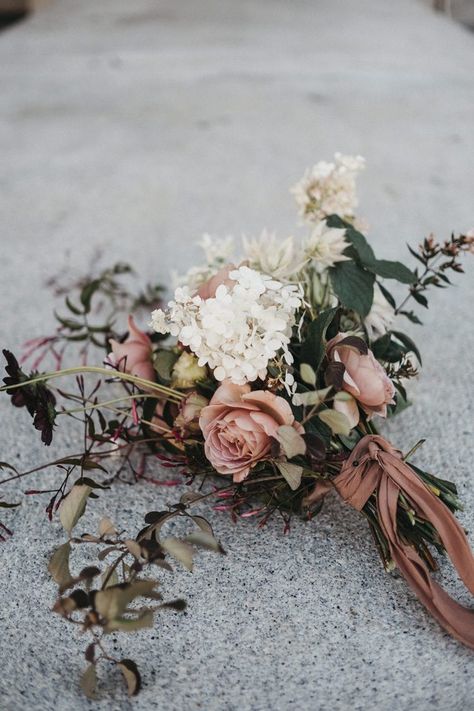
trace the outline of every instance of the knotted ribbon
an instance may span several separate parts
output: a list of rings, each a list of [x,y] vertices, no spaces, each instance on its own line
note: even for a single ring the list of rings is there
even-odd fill
[[[444,629],[467,646],[474,648],[474,609],[468,609],[456,602],[432,578],[427,566],[414,547],[401,539],[397,529],[397,510],[399,494],[402,493],[418,517],[431,523],[437,531],[445,549],[467,588],[474,596],[474,557],[464,531],[447,506],[431,491],[403,459],[401,453],[382,437],[369,435],[360,440],[338,474],[331,482],[343,499],[360,512],[374,491],[375,492],[380,525],[388,543],[392,559],[407,582],[423,604]],[[328,487],[325,483],[309,497],[313,502],[328,492]]]

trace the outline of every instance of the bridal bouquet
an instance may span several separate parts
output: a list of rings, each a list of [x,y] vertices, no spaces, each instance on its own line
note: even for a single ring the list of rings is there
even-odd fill
[[[474,594],[474,560],[465,533],[452,514],[460,508],[455,485],[408,462],[422,440],[405,444],[401,452],[378,433],[378,423],[408,407],[407,388],[422,362],[418,347],[403,329],[403,322],[421,323],[414,307],[427,307],[429,290],[449,286],[451,272],[462,272],[461,254],[474,251],[474,234],[451,235],[444,243],[428,236],[417,248],[408,247],[414,268],[376,257],[357,214],[356,176],[364,166],[363,158],[336,155],[334,161],[317,163],[292,190],[305,228],[300,239],[265,232],[258,238],[244,238],[239,255],[231,239],[202,238],[205,262],[174,278],[174,296],[165,306],[161,287],[147,286],[137,296],[127,287],[132,270],[122,263],[78,283],[76,296],[69,287],[56,333],[29,341],[21,362],[7,349],[5,387],[15,407],[25,407],[47,446],[64,416],[80,421],[84,433],[70,454],[23,473],[3,462],[7,475],[1,483],[14,482],[52,466],[61,480],[53,490],[27,489],[26,495],[46,495],[48,517],[58,514],[68,539],[52,556],[49,569],[60,590],[53,610],[92,635],[85,653],[88,664],[81,683],[88,696],[95,696],[97,663],[108,660],[121,670],[132,696],[140,689],[140,675],[135,661],[112,658],[105,648],[107,633],[149,627],[158,608],[183,609],[184,601],[163,602],[150,573],[156,566],[169,570],[172,558],[191,570],[197,548],[225,553],[207,519],[192,512],[196,503],[208,500],[214,510],[228,512],[234,520],[254,517],[260,527],[277,515],[288,533],[293,516],[314,519],[328,493],[333,490],[366,519],[387,572],[397,568],[430,613],[457,639],[474,648],[474,614],[454,601],[430,576],[438,566],[433,552],[447,552],[469,590]],[[103,490],[123,480],[169,486],[185,482],[189,487],[171,508],[146,512],[144,526],[135,536],[127,535],[107,517],[100,520],[97,531],[76,533],[85,506]],[[83,543],[94,544],[98,560],[72,574],[70,554]],[[73,347],[75,365],[64,367]],[[171,521],[171,536],[162,534]],[[3,539],[12,532],[3,524]],[[2,499],[3,507],[19,505]],[[44,370],[47,359],[56,369]],[[73,387],[58,384],[68,378]]]

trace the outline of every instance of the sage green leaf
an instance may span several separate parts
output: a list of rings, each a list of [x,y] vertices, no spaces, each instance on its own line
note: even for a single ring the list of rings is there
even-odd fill
[[[325,424],[329,426],[333,434],[340,434],[344,436],[348,436],[352,429],[348,418],[342,413],[332,409],[326,409],[319,413],[318,416]]]
[[[80,686],[84,694],[90,699],[95,700],[97,697],[96,689],[97,691],[97,678],[96,669],[94,664],[90,664],[86,669],[82,675],[80,681]]]
[[[344,307],[353,310],[363,318],[367,316],[372,306],[374,294],[374,285],[375,277],[373,273],[366,270],[361,267],[353,261],[344,261],[337,264],[329,270],[330,277],[332,286],[336,295]]]
[[[121,671],[127,684],[128,694],[129,697],[137,695],[139,693],[141,686],[141,677],[136,664],[133,660],[127,659],[122,659],[117,665]]]
[[[193,550],[190,544],[173,537],[169,537],[161,541],[162,548],[184,566],[187,570],[192,571],[193,567]]]
[[[302,476],[304,470],[301,466],[287,462],[282,460],[283,461],[274,461],[277,467],[281,474],[287,482],[290,487],[293,491],[297,490],[300,485]]]
[[[143,629],[153,627],[154,621],[152,610],[143,610],[138,615],[131,617],[120,617],[110,620],[104,629],[108,632],[118,631],[133,632]]]
[[[60,586],[67,585],[72,582],[72,578],[69,567],[69,561],[71,549],[71,545],[68,541],[57,548],[50,559],[48,566],[48,570],[55,582]]]
[[[315,387],[316,381],[316,375],[313,369],[310,365],[306,363],[302,363],[300,367],[300,372],[301,378],[305,383]]]
[[[196,531],[185,537],[185,542],[207,550],[222,553],[224,552],[221,545],[214,536],[204,532],[205,531]]]
[[[274,438],[279,442],[281,449],[288,459],[291,459],[296,456],[305,454],[306,450],[306,445],[302,436],[295,429],[295,428],[289,425],[281,425],[274,434]]]
[[[85,484],[75,484],[60,506],[59,514],[60,520],[65,530],[70,534],[85,510],[87,500],[92,490],[91,487]]]

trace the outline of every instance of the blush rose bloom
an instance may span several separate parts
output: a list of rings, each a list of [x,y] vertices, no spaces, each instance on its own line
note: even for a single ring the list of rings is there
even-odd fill
[[[381,365],[375,358],[371,350],[364,355],[351,345],[337,345],[349,334],[339,333],[327,343],[326,353],[329,361],[342,363],[345,367],[342,389],[353,397],[348,401],[334,401],[334,409],[346,415],[350,422],[351,427],[355,427],[359,421],[358,403],[366,414],[370,417],[375,414],[385,417],[387,416],[387,405],[394,403],[395,388],[392,382]]]
[[[196,294],[204,300],[215,297],[217,289],[220,285],[224,285],[230,288],[235,284],[235,280],[229,278],[229,273],[238,268],[233,264],[228,264],[220,269],[217,273],[200,286],[197,291]]]
[[[219,474],[232,475],[234,482],[241,482],[247,477],[251,469],[260,461],[267,459],[271,453],[272,438],[280,426],[285,425],[293,426],[298,433],[303,434],[304,428],[295,421],[290,405],[282,398],[268,391],[251,391],[250,385],[237,385],[226,380],[216,391],[209,404],[202,409],[199,423],[205,439],[205,455]]]
[[[120,371],[151,381],[155,381],[155,371],[152,364],[152,343],[149,337],[137,327],[132,316],[128,316],[128,323],[129,335],[122,344],[113,339],[109,340],[112,350],[111,357],[111,361],[117,366]]]

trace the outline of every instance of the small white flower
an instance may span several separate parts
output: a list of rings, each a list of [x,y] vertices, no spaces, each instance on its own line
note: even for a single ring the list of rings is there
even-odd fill
[[[220,381],[229,377],[236,385],[266,377],[268,364],[278,353],[289,366],[293,360],[288,348],[296,318],[296,313],[302,303],[301,287],[282,283],[245,265],[229,273],[235,283],[230,287],[222,285],[217,288],[215,297],[204,300],[190,295],[189,288],[176,289],[174,300],[169,302],[167,313],[157,310],[152,313],[151,327],[161,333],[168,332],[176,336],[181,343],[196,354],[200,366],[208,365],[214,372],[215,378]]]
[[[366,327],[370,340],[372,341],[379,337],[383,336],[390,328],[395,318],[395,311],[383,294],[378,284],[374,283],[374,300],[370,311],[364,321],[365,329]]]
[[[320,221],[313,229],[305,244],[306,256],[314,260],[321,269],[329,268],[338,262],[342,261],[346,261],[350,258],[343,254],[344,250],[349,246],[345,238],[345,229],[335,228],[328,227],[324,221]]]
[[[356,192],[356,178],[358,174],[365,166],[365,160],[360,156],[346,156],[336,152],[333,163],[321,161],[305,172],[302,178],[291,190],[297,203],[300,215],[310,222],[316,222],[331,214],[336,214],[348,220],[352,220],[358,203]]]
[[[271,233],[264,229],[258,239],[248,239],[243,236],[243,243],[245,256],[252,268],[279,279],[288,279],[296,274],[301,270],[305,263],[305,259],[302,255],[297,253],[294,238],[290,236],[283,240],[278,239],[275,233]]]

